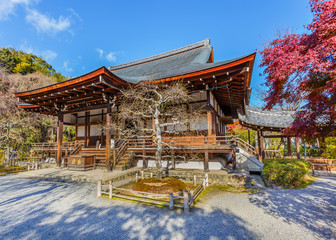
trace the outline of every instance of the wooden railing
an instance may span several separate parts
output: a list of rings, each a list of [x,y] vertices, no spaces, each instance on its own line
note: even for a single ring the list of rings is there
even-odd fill
[[[269,150],[268,149],[264,150],[265,152],[265,158],[280,158],[282,157],[281,154],[280,150],[276,149],[278,150]]]
[[[78,154],[80,150],[84,147],[84,142],[85,144],[84,140],[81,140],[76,142],[74,147],[73,148],[69,153],[69,155],[73,155]]]
[[[237,143],[238,147],[246,151],[250,154],[256,156],[257,156],[257,152],[255,147],[246,142],[240,138],[236,136],[234,136],[235,142]]]
[[[113,166],[115,169],[115,167],[120,160],[121,160],[125,153],[128,148],[129,143],[129,139],[122,139],[117,141],[116,141],[114,150],[113,155],[113,161],[114,161]]]
[[[40,152],[57,151],[57,142],[45,142],[41,143],[33,143],[32,146],[32,150],[35,151]],[[76,142],[66,142],[62,144],[63,151],[67,149],[68,151],[72,151],[76,145]]]
[[[256,156],[257,154],[255,147],[254,147],[235,135],[225,135],[221,136],[202,136],[192,137],[188,136],[182,137],[162,137],[163,146],[168,146],[172,149],[231,149],[240,148],[244,150],[250,154]],[[151,137],[143,137],[139,138],[128,139],[128,147],[136,149],[143,148],[156,148],[156,143],[155,138]]]

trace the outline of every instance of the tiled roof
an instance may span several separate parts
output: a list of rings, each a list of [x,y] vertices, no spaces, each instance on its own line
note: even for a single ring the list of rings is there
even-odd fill
[[[238,116],[239,120],[245,124],[261,127],[281,128],[285,128],[291,125],[295,118],[296,113],[295,111],[281,110],[263,110],[259,108],[249,107],[251,106],[246,106],[246,113],[245,115],[240,112],[239,111]]]
[[[208,63],[212,50],[209,39],[207,39],[202,41],[164,53],[150,57],[135,61],[119,65],[109,67],[109,70],[118,77],[126,81],[133,83],[137,83],[143,81],[166,78],[172,77],[195,72],[219,66],[241,59],[249,55],[234,59],[215,63]]]

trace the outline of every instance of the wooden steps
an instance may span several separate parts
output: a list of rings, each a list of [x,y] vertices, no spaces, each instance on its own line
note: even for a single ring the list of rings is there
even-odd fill
[[[131,168],[133,163],[131,159],[131,152],[130,150],[126,150],[125,154],[123,156],[120,161],[116,164],[115,170],[125,170]]]
[[[95,164],[96,168],[106,168],[106,149],[104,148],[99,149],[93,148],[84,148],[79,151],[78,155],[94,155],[95,157]]]

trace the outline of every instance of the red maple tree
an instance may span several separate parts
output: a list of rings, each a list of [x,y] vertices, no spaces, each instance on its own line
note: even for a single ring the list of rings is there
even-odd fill
[[[285,102],[290,103],[297,101],[298,97],[304,100],[294,122],[289,128],[284,131],[288,133],[293,133],[299,136],[324,136],[336,134],[336,124],[335,120],[336,116],[336,0],[310,0],[310,5],[313,16],[312,22],[309,25],[305,26],[306,32],[301,34],[285,34],[267,44],[267,46],[259,52],[262,56],[261,67],[265,67],[264,74],[268,88],[268,95],[266,98],[266,109],[270,109],[276,105],[280,105]]]

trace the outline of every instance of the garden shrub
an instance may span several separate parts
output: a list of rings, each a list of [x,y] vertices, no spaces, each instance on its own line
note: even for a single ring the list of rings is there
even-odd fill
[[[263,173],[266,178],[272,183],[279,186],[286,188],[296,188],[302,185],[305,177],[309,172],[309,170],[312,166],[312,164],[303,160],[291,159],[264,159],[264,166]]]

